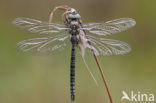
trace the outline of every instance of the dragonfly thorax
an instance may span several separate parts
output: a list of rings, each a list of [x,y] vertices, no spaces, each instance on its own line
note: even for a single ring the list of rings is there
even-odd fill
[[[69,29],[70,27],[69,32],[71,35],[70,37],[72,44],[78,44],[79,38],[80,38],[79,35],[80,30],[79,29],[79,23],[76,21],[71,21],[69,27]]]
[[[71,21],[69,24],[69,29],[70,27],[69,32],[71,35],[78,35],[80,31],[79,28],[79,23],[76,21]]]

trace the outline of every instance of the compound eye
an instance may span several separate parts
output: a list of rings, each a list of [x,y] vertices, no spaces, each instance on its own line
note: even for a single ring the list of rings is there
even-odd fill
[[[66,17],[69,19],[80,19],[80,15],[78,13],[76,14],[70,14]]]
[[[76,14],[75,17],[76,19],[80,19],[80,15],[78,14]]]
[[[69,14],[67,18],[69,19],[73,19],[74,17],[74,15],[70,14]]]

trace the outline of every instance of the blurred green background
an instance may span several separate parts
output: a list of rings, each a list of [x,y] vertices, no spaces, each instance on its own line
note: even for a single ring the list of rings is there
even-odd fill
[[[49,14],[54,7],[60,5],[67,5],[72,7],[76,9],[80,14],[84,23],[91,22],[101,22],[109,20],[116,19],[122,17],[127,17],[134,18],[137,23],[135,27],[124,32],[114,35],[105,37],[119,40],[124,41],[131,45],[132,50],[129,54],[116,56],[99,56],[100,63],[102,67],[115,103],[121,103],[122,91],[125,90],[128,94],[132,91],[136,92],[140,91],[142,93],[151,93],[156,94],[156,44],[155,40],[156,36],[156,0],[1,0],[0,3],[0,103],[66,103],[70,103],[69,80],[70,70],[69,66],[70,60],[70,43],[65,51],[51,56],[38,56],[21,53],[17,51],[15,47],[17,42],[28,38],[39,37],[36,35],[26,35],[30,33],[16,28],[11,23],[14,18],[21,17],[25,17],[37,19],[44,21],[48,21]],[[109,100],[99,72],[94,60],[92,56],[89,54],[86,55],[87,62],[96,78],[99,84],[99,87],[97,87],[87,71],[81,58],[79,53],[77,53],[76,58],[76,99],[75,103],[109,103]],[[57,12],[54,18],[55,22],[61,22],[61,12]],[[130,103],[125,101],[122,103]]]

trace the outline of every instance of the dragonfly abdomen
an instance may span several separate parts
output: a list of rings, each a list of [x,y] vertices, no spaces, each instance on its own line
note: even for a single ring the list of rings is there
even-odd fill
[[[75,93],[74,95],[75,91],[75,46],[76,45],[72,44],[71,56],[70,69],[70,84],[71,96],[71,100],[74,101],[75,99]]]

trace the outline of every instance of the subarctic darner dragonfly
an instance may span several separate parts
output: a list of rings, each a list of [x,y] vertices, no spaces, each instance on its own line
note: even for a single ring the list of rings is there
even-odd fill
[[[94,57],[96,61],[98,66],[105,85],[109,96],[110,102],[113,103],[112,97],[111,96],[106,82],[104,76],[103,72],[100,66],[98,61],[97,56],[102,55],[114,55],[125,54],[131,51],[131,50],[130,46],[126,43],[121,41],[109,39],[104,38],[104,36],[114,34],[119,32],[124,31],[132,27],[136,24],[135,20],[130,18],[122,18],[109,21],[102,23],[94,23],[82,24],[82,22],[80,18],[80,14],[73,8],[66,6],[59,6],[54,8],[50,15],[49,22],[43,22],[38,20],[27,18],[19,17],[21,18],[16,18],[13,22],[14,25],[22,29],[25,29],[32,33],[37,33],[42,35],[51,34],[51,36],[49,37],[34,38],[30,39],[24,40],[18,43],[17,44],[18,49],[23,52],[41,53],[50,53],[50,54],[56,51],[57,52],[62,50],[67,46],[66,41],[70,40],[72,45],[71,52],[70,73],[70,82],[71,100],[74,101],[75,97],[75,47],[78,47],[80,51],[81,55],[86,66],[88,71],[89,71],[95,82],[97,85],[97,83],[84,59],[85,51],[86,48],[90,49],[90,50]],[[64,20],[64,25],[55,23],[52,22],[52,18],[54,13],[57,9],[63,10],[65,11],[62,16]]]

